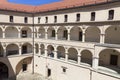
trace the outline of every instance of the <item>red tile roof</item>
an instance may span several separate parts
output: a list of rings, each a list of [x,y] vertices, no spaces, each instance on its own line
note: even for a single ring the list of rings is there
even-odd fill
[[[94,4],[103,2],[112,1],[110,0],[62,0],[58,2],[53,2],[55,3],[48,4],[37,6],[33,6],[20,4],[10,3],[6,0],[0,0],[0,9],[7,10],[19,11],[26,12],[42,12],[46,11],[53,10],[61,9],[74,7],[87,5],[92,4]]]

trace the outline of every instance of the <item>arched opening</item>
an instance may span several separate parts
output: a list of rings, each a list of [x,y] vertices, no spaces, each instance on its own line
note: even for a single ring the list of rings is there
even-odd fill
[[[3,32],[1,28],[0,29],[0,38],[4,37],[2,36]]]
[[[81,41],[82,41],[82,30],[78,27],[73,27],[70,32],[70,40]]]
[[[116,26],[112,26],[108,28],[105,32],[105,43],[118,44],[120,44],[120,36],[118,36],[120,33],[120,27]]]
[[[0,57],[3,57],[4,53],[4,51],[2,45],[0,45]]]
[[[30,43],[29,43],[24,43],[22,46],[22,54],[32,53],[32,49],[33,51],[32,46]]]
[[[38,33],[39,37],[40,38],[45,38],[45,29],[42,27],[40,27],[38,32],[39,34]]]
[[[61,59],[65,60],[65,48],[62,46],[58,46],[57,48],[58,58]]]
[[[19,53],[19,49],[18,45],[14,44],[9,44],[6,48],[7,56],[12,55],[18,55]]]
[[[18,32],[17,28],[13,27],[7,27],[5,31],[5,37],[8,38],[18,38]]]
[[[45,55],[45,48],[44,44],[41,44],[40,47],[41,55]]]
[[[18,64],[16,66],[16,73],[17,75],[22,72],[28,71],[28,72],[32,70],[32,57],[29,57],[25,58],[18,62]]]
[[[55,31],[53,27],[49,27],[48,30],[48,39],[55,39]]]
[[[108,71],[112,73],[112,72],[115,73],[120,73],[120,68],[119,70],[120,64],[120,58],[119,54],[120,56],[120,52],[116,51],[118,50],[110,49],[105,49],[99,53],[99,68],[102,70]]]
[[[54,57],[54,47],[52,45],[48,45],[47,49],[48,53],[49,58],[50,57]]]
[[[1,80],[5,80],[8,79],[9,75],[9,71],[7,65],[1,62],[0,63],[0,78]]]
[[[32,32],[30,28],[28,27],[23,27],[21,30],[21,37],[24,38],[31,38],[32,36]]]
[[[100,31],[98,27],[88,27],[85,33],[85,41],[88,42],[100,42]]]
[[[82,64],[88,65],[92,66],[92,53],[88,50],[83,50],[81,53],[81,60]]]
[[[76,64],[78,57],[78,53],[76,49],[74,48],[69,48],[68,51],[68,58],[70,62],[75,62]]]
[[[68,34],[67,29],[63,26],[61,27],[59,27],[58,32],[58,39],[62,40],[66,40],[68,36],[67,37]]]

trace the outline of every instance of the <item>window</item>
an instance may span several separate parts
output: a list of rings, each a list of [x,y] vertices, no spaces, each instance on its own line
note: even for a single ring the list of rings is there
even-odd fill
[[[48,23],[48,17],[45,17],[46,21],[45,23]]]
[[[24,72],[25,71],[27,70],[27,64],[23,63],[25,64],[22,64],[22,68]]]
[[[40,23],[40,19],[42,18],[38,17],[38,23]]]
[[[26,30],[22,30],[22,38],[28,37],[27,36],[27,31]]]
[[[28,23],[28,18],[26,16],[24,19],[24,23]]]
[[[80,21],[80,14],[76,14],[76,21]]]
[[[28,53],[27,52],[27,46],[25,45],[23,46],[22,47],[22,54]]]
[[[62,68],[62,72],[65,73],[66,73],[67,67],[61,66]]]
[[[56,24],[57,20],[57,16],[54,16],[54,21]]]
[[[68,20],[68,15],[64,15],[64,22],[67,22]]]
[[[55,30],[52,30],[52,37],[55,37]]]
[[[9,19],[10,22],[13,22],[13,16],[10,16]]]
[[[95,21],[95,12],[92,12],[91,15],[91,21]]]
[[[109,15],[108,20],[112,20],[114,17],[114,10],[109,10]]]
[[[50,75],[51,77],[51,69],[48,68],[47,73],[49,78]]]

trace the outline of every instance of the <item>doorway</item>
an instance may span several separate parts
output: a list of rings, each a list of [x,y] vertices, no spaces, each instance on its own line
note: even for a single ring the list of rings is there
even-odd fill
[[[110,65],[112,65],[117,66],[118,60],[118,55],[111,55],[110,58]]]
[[[51,76],[51,69],[48,69],[47,71],[48,77]]]

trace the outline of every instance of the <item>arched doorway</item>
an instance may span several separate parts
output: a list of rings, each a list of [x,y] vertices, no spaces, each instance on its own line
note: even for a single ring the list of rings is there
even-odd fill
[[[120,75],[120,68],[119,70],[120,64],[120,55],[119,57],[120,53],[120,52],[116,51],[118,50],[112,49],[106,49],[102,50],[99,54],[99,68],[102,70],[111,71],[109,72],[115,73],[119,73]]]
[[[7,79],[9,75],[8,70],[8,69],[7,65],[1,62],[0,63],[0,80],[2,80]]]

